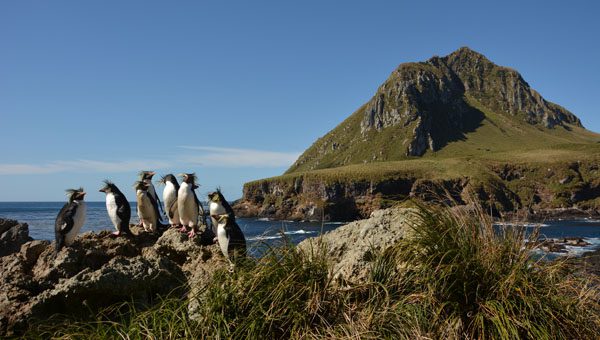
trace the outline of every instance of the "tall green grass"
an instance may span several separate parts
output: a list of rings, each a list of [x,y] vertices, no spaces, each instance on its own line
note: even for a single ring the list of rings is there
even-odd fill
[[[370,278],[365,282],[342,287],[332,282],[332,264],[326,255],[325,243],[313,249],[298,248],[290,244],[266,249],[264,257],[240,262],[232,274],[225,269],[217,274],[198,295],[186,299],[168,298],[147,310],[137,311],[129,304],[118,306],[99,314],[94,321],[56,321],[33,325],[25,337],[34,338],[102,339],[109,338],[136,339],[227,338],[244,339],[312,338],[497,339],[555,339],[559,338],[594,339],[600,332],[599,288],[588,275],[571,271],[564,261],[534,260],[530,253],[536,246],[535,233],[527,237],[522,229],[495,230],[490,219],[483,211],[467,212],[420,207],[414,217],[413,236],[398,243],[378,254],[372,263]],[[197,307],[191,314],[188,305],[194,299]]]
[[[386,330],[386,324],[404,323],[415,334],[436,338],[505,339],[533,338],[538,339],[572,338],[589,339],[595,338],[600,330],[599,289],[590,278],[571,272],[564,261],[533,260],[531,253],[536,246],[536,231],[526,237],[524,229],[515,228],[495,229],[490,218],[482,211],[466,213],[454,212],[448,209],[433,210],[420,208],[414,228],[415,234],[410,240],[404,240],[377,259],[372,274],[372,282],[380,282],[385,289],[386,302],[389,306],[374,330]]]

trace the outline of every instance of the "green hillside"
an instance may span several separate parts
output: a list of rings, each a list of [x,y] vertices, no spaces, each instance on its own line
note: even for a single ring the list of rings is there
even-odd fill
[[[600,143],[600,135],[584,129],[578,118],[563,108],[545,100],[526,83],[516,71],[493,64],[483,56],[465,47],[442,59],[435,57],[424,63],[402,64],[378,90],[375,96],[334,129],[318,140],[298,158],[286,173],[294,173],[349,165],[413,159],[417,157],[428,159],[469,156],[503,160],[518,157],[535,156],[532,150],[564,149],[569,150],[576,145],[594,145]]]

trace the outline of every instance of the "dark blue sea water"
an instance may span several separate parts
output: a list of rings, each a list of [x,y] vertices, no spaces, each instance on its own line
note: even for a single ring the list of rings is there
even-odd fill
[[[264,219],[238,218],[237,221],[243,232],[250,246],[258,242],[265,242],[271,244],[283,239],[282,232],[292,243],[298,243],[308,237],[318,236],[320,233],[332,230],[345,223],[327,222],[322,225],[318,222],[275,221]],[[35,239],[54,240],[54,222],[59,211],[66,202],[0,202],[0,218],[14,219],[28,224],[30,236]],[[107,214],[105,202],[87,202],[86,223],[80,232],[108,230],[115,231]],[[135,202],[131,202],[132,218],[130,223],[137,223],[136,206]]]
[[[297,243],[308,237],[318,236],[322,232],[330,231],[344,224],[340,222],[327,222],[323,224],[316,222],[275,221],[266,219],[238,218],[237,221],[245,235],[250,247],[254,244],[261,242],[272,244],[283,239],[282,231],[292,243]],[[31,238],[36,239],[54,240],[54,223],[57,213],[65,202],[0,202],[0,217],[13,219],[28,223]],[[567,246],[568,254],[579,255],[584,252],[600,248],[600,220],[588,219],[549,221],[542,224],[529,224],[529,228],[537,225],[541,226],[541,234],[547,238],[581,237],[592,245],[585,247],[579,247]],[[86,222],[81,232],[108,230],[113,231],[112,224],[109,219],[104,202],[87,202],[87,215]],[[135,202],[132,202],[132,223],[137,223]]]

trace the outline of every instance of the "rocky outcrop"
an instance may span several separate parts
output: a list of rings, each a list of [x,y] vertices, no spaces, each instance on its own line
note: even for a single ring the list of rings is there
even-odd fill
[[[411,198],[447,205],[465,205],[476,201],[496,216],[516,216],[533,220],[574,216],[598,216],[600,212],[600,172],[596,159],[576,162],[529,163],[517,164],[506,163],[472,164],[482,168],[478,178],[464,176],[445,179],[432,179],[401,171],[390,173],[374,179],[357,177],[344,180],[325,180],[317,174],[306,173],[252,182],[245,184],[242,198],[233,205],[239,216],[257,216],[279,219],[348,221],[367,217],[375,210],[392,206],[396,203]]]
[[[114,238],[107,231],[96,234],[89,232],[78,237],[72,246],[63,248],[55,257],[51,242],[35,240],[20,245],[18,251],[0,258],[0,335],[18,334],[33,320],[46,318],[56,313],[83,316],[115,303],[133,301],[140,309],[150,305],[159,297],[173,294],[184,296],[200,282],[207,282],[215,271],[228,266],[217,246],[208,238],[197,237],[192,239],[174,229],[169,229],[161,235],[149,234],[132,225],[134,236]]]
[[[410,237],[414,223],[418,220],[416,210],[408,208],[393,208],[374,211],[368,219],[353,222],[338,228],[325,234],[319,238],[310,238],[303,241],[299,244],[299,248],[308,253],[325,252],[327,258],[333,266],[332,272],[334,280],[340,284],[367,282],[374,259],[377,255],[403,238]]]
[[[0,218],[0,257],[19,251],[21,245],[32,239],[28,235],[28,225],[25,223],[20,223],[14,220]]]
[[[443,58],[434,57],[427,62],[433,65],[440,64],[447,65],[460,80],[466,93],[473,96],[486,106],[499,112],[505,112],[522,118],[527,124],[540,125],[546,128],[552,128],[568,124],[581,127],[581,122],[575,115],[558,105],[548,102],[535,90],[531,89],[529,85],[516,70],[496,65],[490,61],[484,56],[466,47],[464,47]]]

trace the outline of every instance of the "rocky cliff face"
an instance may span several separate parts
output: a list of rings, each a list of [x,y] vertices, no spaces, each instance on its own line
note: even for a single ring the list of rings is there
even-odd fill
[[[57,313],[62,314],[84,316],[119,302],[135,302],[140,309],[150,305],[159,297],[174,293],[183,296],[189,293],[189,289],[198,289],[211,278],[216,270],[228,267],[217,245],[213,245],[211,240],[200,238],[190,239],[172,228],[160,236],[146,233],[132,226],[132,230],[137,236],[114,238],[107,232],[96,234],[90,232],[80,235],[72,246],[63,248],[55,258],[53,246],[47,241],[34,240],[19,244],[18,240],[10,244],[19,250],[0,258],[0,332],[0,336],[15,335],[24,330],[30,321],[43,320]],[[27,235],[26,225],[20,227],[20,232]],[[0,226],[8,221],[0,219]]]
[[[248,183],[244,187],[244,197],[233,207],[240,216],[258,216],[280,219],[348,221],[367,217],[375,210],[388,207],[409,198],[449,205],[465,205],[477,201],[497,216],[515,214],[531,220],[562,216],[598,216],[600,212],[600,172],[597,159],[577,162],[525,163],[518,164],[498,163],[481,165],[481,178],[462,176],[445,179],[431,179],[400,171],[377,179],[355,177],[344,180],[327,181],[310,172]]]
[[[529,124],[552,128],[559,126],[572,125],[582,127],[581,122],[574,114],[555,104],[547,101],[537,92],[531,88],[518,72],[512,69],[495,65],[482,55],[464,47],[443,58],[432,58],[427,62],[433,65],[447,65],[460,80],[466,93],[477,99],[486,106],[498,112],[505,112],[518,117]]]

